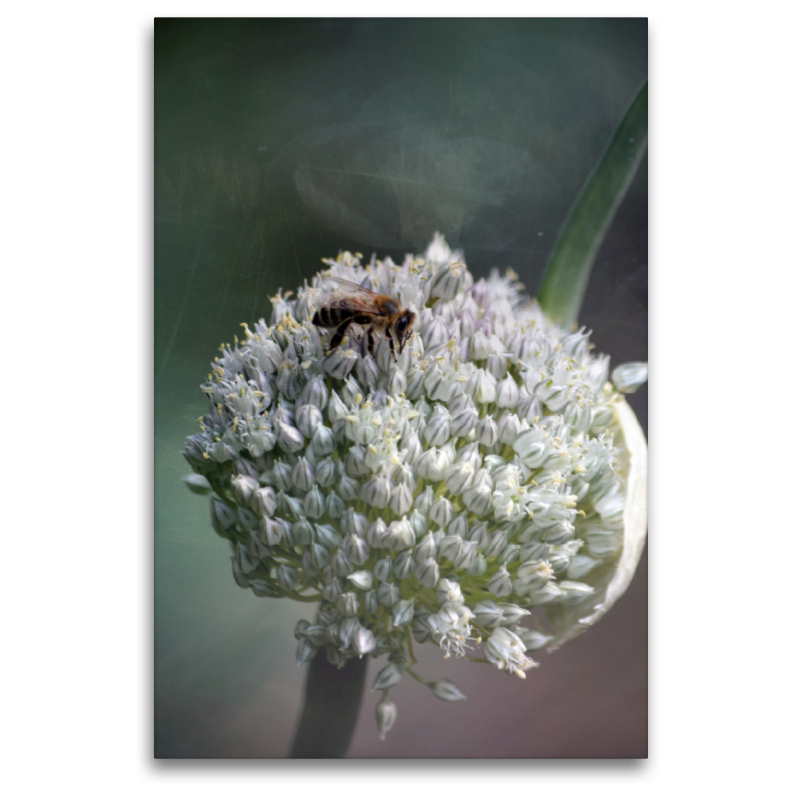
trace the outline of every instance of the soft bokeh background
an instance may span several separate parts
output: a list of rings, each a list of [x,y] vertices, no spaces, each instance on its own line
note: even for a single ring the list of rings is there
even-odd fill
[[[269,295],[298,284],[321,268],[320,259],[344,249],[402,260],[406,252],[422,252],[436,229],[460,249],[476,277],[511,266],[534,293],[560,225],[648,71],[646,19],[542,20],[156,20],[155,39],[155,754],[165,758],[285,757],[301,702],[303,671],[294,665],[296,620],[313,614],[313,606],[257,598],[235,586],[226,543],[212,532],[206,499],[188,493],[179,478],[190,471],[179,450],[205,408],[199,387],[221,341],[232,341],[240,325],[270,314]],[[453,678],[470,699],[462,704],[444,704],[410,679],[391,690],[400,717],[384,743],[378,740],[373,715],[376,696],[367,694],[350,754],[354,758],[644,757],[647,753],[647,551],[629,590],[601,623],[540,663],[524,682],[483,665],[445,660],[434,645],[417,647],[423,675]],[[647,359],[647,167],[645,159],[599,254],[579,322],[593,329],[593,342],[616,363]],[[646,431],[647,387],[630,399]],[[368,682],[383,662],[370,662]]]

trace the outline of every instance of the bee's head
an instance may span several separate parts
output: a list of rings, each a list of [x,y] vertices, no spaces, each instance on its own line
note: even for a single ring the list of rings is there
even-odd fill
[[[413,311],[406,309],[397,320],[394,327],[399,345],[399,351],[402,353],[404,347],[411,335],[414,322],[416,317]]]

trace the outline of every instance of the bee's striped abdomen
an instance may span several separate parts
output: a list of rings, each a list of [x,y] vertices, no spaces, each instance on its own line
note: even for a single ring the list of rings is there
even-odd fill
[[[331,306],[324,306],[315,312],[312,322],[315,326],[327,328],[332,328],[337,327],[348,318],[352,318],[354,312],[344,309],[342,309]]]

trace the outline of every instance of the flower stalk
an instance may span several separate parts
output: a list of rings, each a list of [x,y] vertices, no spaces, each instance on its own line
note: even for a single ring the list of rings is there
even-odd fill
[[[646,147],[648,126],[648,86],[646,81],[633,100],[599,163],[583,188],[560,233],[547,264],[542,284],[537,296],[538,302],[552,321],[569,328],[576,322],[597,253],[618,208],[635,174]]]
[[[340,669],[330,664],[325,656],[324,650],[320,650],[309,663],[306,678],[303,707],[289,754],[291,758],[337,759],[346,757],[354,733],[363,694],[367,663],[366,659],[350,659]]]

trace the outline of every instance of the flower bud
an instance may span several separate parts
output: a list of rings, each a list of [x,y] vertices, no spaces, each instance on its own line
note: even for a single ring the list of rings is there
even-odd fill
[[[337,609],[346,617],[354,617],[358,612],[359,604],[357,595],[353,592],[347,592],[341,595],[340,595],[336,602]]]
[[[370,506],[381,509],[385,508],[389,504],[390,490],[390,484],[389,479],[384,476],[376,476],[365,483],[361,491],[361,498]]]
[[[420,585],[426,588],[434,588],[439,580],[439,568],[437,562],[432,558],[428,558],[421,561],[414,570],[414,574]]]
[[[414,614],[414,599],[405,600],[401,599],[392,605],[393,624],[398,628],[411,622]]]
[[[399,587],[395,584],[386,583],[382,583],[377,590],[378,598],[381,604],[390,607],[395,605],[400,599]]]
[[[356,565],[362,565],[368,560],[370,548],[366,541],[362,538],[354,534],[350,534],[344,542],[343,549],[349,560]]]
[[[237,516],[239,523],[245,530],[249,531],[255,529],[258,525],[258,518],[249,508],[245,508],[240,506],[237,510]]]
[[[283,525],[278,523],[276,520],[262,517],[259,524],[259,537],[263,543],[269,546],[274,546],[278,545],[283,537]]]
[[[467,509],[476,515],[481,516],[486,513],[491,505],[493,487],[493,483],[488,473],[485,469],[481,469],[476,474],[475,479],[471,487],[464,492],[462,496],[463,502]]]
[[[406,517],[404,517],[400,520],[395,520],[390,523],[382,541],[382,546],[394,551],[398,551],[408,548],[413,547],[416,541],[416,537],[412,528]]]
[[[238,544],[236,547],[236,561],[243,574],[247,575],[255,569],[257,562],[252,558],[243,544]]]
[[[253,511],[261,517],[270,517],[274,515],[277,507],[277,502],[275,493],[273,487],[262,487],[254,491],[251,497],[250,504]]]
[[[306,439],[310,439],[316,429],[323,421],[321,410],[313,404],[302,404],[295,411],[295,415],[296,427]]]
[[[389,386],[389,391],[393,396],[397,396],[406,393],[407,387],[407,379],[405,373],[395,366],[393,366],[390,373]]]
[[[440,446],[446,443],[450,436],[450,416],[446,409],[442,407],[438,407],[436,412],[431,416],[423,433],[423,438],[430,446]]]
[[[583,577],[591,572],[601,561],[584,554],[578,554],[572,560],[567,571],[567,577],[571,580],[576,580]]]
[[[452,300],[460,291],[471,288],[472,278],[463,262],[453,261],[442,267],[435,273],[431,282],[431,297],[446,300]]]
[[[487,570],[487,566],[485,558],[482,553],[478,553],[470,567],[466,570],[469,576],[475,577],[483,575]]]
[[[497,385],[497,398],[496,403],[499,408],[515,408],[519,400],[519,388],[512,376],[508,375]]]
[[[521,424],[519,419],[516,414],[505,413],[501,417],[497,425],[498,438],[501,443],[508,445],[512,444],[519,434],[521,429]]]
[[[371,688],[371,691],[384,691],[399,683],[402,677],[402,671],[396,664],[390,664],[380,670]]]
[[[329,581],[327,582],[323,589],[322,594],[323,598],[334,605],[343,592],[342,583],[338,577],[334,577]]]
[[[453,517],[453,505],[445,495],[435,500],[430,509],[429,514],[429,518],[436,524],[443,528],[447,526]]]
[[[480,601],[474,608],[475,616],[475,623],[483,627],[493,628],[498,627],[503,623],[503,611],[498,603],[492,600]]]
[[[466,388],[467,393],[473,398],[476,404],[494,403],[496,399],[497,381],[495,377],[483,369],[478,369],[468,382]]]
[[[540,588],[530,594],[530,603],[532,607],[549,603],[561,597],[562,593],[558,586],[554,582],[550,581]]]
[[[314,453],[319,457],[327,456],[333,453],[336,448],[336,444],[334,435],[331,429],[323,425],[319,425],[313,433],[311,440],[311,447]]]
[[[299,578],[299,574],[297,570],[290,566],[286,565],[280,565],[276,571],[276,579],[279,585],[284,591],[291,592],[294,590],[297,585]]]
[[[250,582],[244,573],[237,558],[232,558],[232,569],[235,582],[242,588],[246,589],[250,587]]]
[[[543,542],[534,540],[520,549],[520,561],[523,562],[531,560],[540,560],[548,557],[550,550],[550,546]]]
[[[468,538],[471,541],[475,542],[478,550],[485,550],[488,546],[490,542],[490,536],[488,532],[488,528],[487,523],[483,522],[471,527]]]
[[[304,438],[298,429],[288,424],[277,423],[277,444],[285,453],[296,453],[304,447]]]
[[[376,591],[372,590],[373,591],[368,591],[364,597],[364,605],[365,611],[369,614],[375,614],[379,611],[380,602]]]
[[[446,558],[452,562],[460,553],[460,547],[462,543],[461,537],[454,535],[447,535],[440,540],[438,547],[438,553],[441,558]]]
[[[346,417],[348,413],[347,407],[336,392],[332,391],[330,395],[330,399],[327,405],[327,413],[329,421],[332,424]]]
[[[431,686],[434,696],[441,700],[448,702],[453,702],[468,699],[453,682],[446,679],[439,679]]]
[[[397,718],[397,710],[395,704],[387,700],[382,700],[376,707],[376,717],[379,733],[379,737],[381,741],[385,740],[386,733],[394,726]]]
[[[292,468],[286,461],[275,461],[269,477],[272,484],[278,491],[288,492],[293,488],[292,477]]]
[[[619,392],[629,394],[634,392],[648,380],[648,367],[647,363],[639,362],[630,362],[618,366],[614,369],[611,375],[611,380],[615,387]]]
[[[306,519],[302,519],[292,524],[292,535],[295,543],[304,546],[310,545],[314,540],[314,526]]]
[[[324,458],[316,463],[315,474],[316,481],[320,487],[327,488],[333,485],[339,477],[338,473],[338,469],[335,462],[330,458]]]
[[[536,630],[525,629],[521,629],[518,634],[523,643],[527,651],[540,649],[546,646],[553,638],[553,636],[547,635]]]
[[[488,582],[488,591],[498,597],[506,596],[512,593],[513,588],[510,576],[505,566],[501,566]]]
[[[376,646],[375,636],[371,630],[362,626],[359,626],[352,638],[352,644],[353,648],[358,655],[362,656],[374,650]]]
[[[561,581],[558,588],[562,591],[561,602],[565,605],[574,605],[578,604],[587,597],[594,593],[594,588],[586,584],[573,581]]]
[[[364,570],[349,574],[347,577],[357,588],[363,591],[371,590],[373,583],[373,574],[368,570]]]
[[[423,643],[430,640],[433,634],[433,631],[426,617],[416,617],[412,623],[412,634],[418,643]]]
[[[499,556],[506,546],[508,537],[506,532],[502,530],[499,530],[491,535],[489,543],[485,550],[485,554],[487,558]]]
[[[464,438],[468,437],[479,421],[479,415],[477,410],[472,403],[470,406],[455,414],[453,416],[450,422],[450,435],[457,438]]]
[[[381,518],[377,518],[374,522],[370,524],[365,533],[365,538],[370,547],[378,549],[383,546],[383,540],[387,529],[385,524]]]
[[[235,475],[231,480],[231,485],[236,502],[243,506],[248,506],[254,491],[259,488],[259,484],[257,480],[247,475]]]
[[[432,447],[424,451],[414,465],[417,473],[421,478],[434,482],[441,480],[444,476],[444,472],[448,464],[447,457],[443,450],[436,447]]]
[[[331,567],[337,576],[344,578],[353,572],[353,566],[349,560],[343,552],[339,549],[333,556],[331,560]]]
[[[301,666],[305,663],[313,659],[316,654],[318,648],[311,645],[307,639],[301,639],[298,643],[296,651],[296,660],[297,666]]]
[[[318,486],[314,485],[303,499],[303,509],[306,515],[312,519],[319,519],[325,512],[325,500]]]
[[[318,375],[311,378],[305,385],[301,391],[299,397],[300,403],[312,405],[323,411],[328,401],[328,391],[324,379]]]
[[[374,358],[369,355],[360,357],[356,364],[356,374],[361,385],[365,387],[374,388],[377,386],[379,379],[379,371]]]
[[[292,469],[292,480],[295,487],[304,492],[309,490],[315,484],[314,469],[305,457],[301,457],[297,462]]]
[[[414,508],[427,516],[435,497],[433,489],[430,485],[424,488],[423,491],[418,494],[414,501]]]
[[[319,544],[312,544],[305,552],[308,554],[311,566],[318,571],[320,570],[328,564],[330,560],[330,550]]]
[[[437,546],[433,536],[431,533],[427,533],[417,545],[414,551],[415,561],[420,562],[424,561],[427,559],[435,559],[437,554]]]
[[[497,425],[492,417],[487,416],[482,419],[476,427],[475,432],[479,443],[487,447],[493,446],[498,438],[498,432]]]
[[[347,475],[352,478],[357,478],[369,474],[371,471],[365,460],[364,448],[360,445],[355,445],[349,449],[345,462],[345,470]]]
[[[207,478],[202,475],[196,474],[185,476],[182,479],[186,485],[193,493],[203,495],[209,494],[212,490],[212,487]]]
[[[451,560],[453,566],[457,569],[469,570],[478,554],[477,544],[475,542],[461,541],[459,545],[458,551]]]
[[[449,466],[445,471],[445,482],[449,491],[454,495],[459,495],[472,484],[475,474],[475,470],[471,464],[467,462],[458,462]]]
[[[410,487],[404,483],[402,483],[393,487],[390,493],[389,506],[393,513],[398,516],[404,515],[411,509],[413,502],[413,498]]]
[[[334,491],[331,491],[326,498],[325,506],[327,515],[332,519],[339,519],[347,511],[347,506],[343,499]]]
[[[415,565],[412,550],[406,550],[398,554],[393,563],[393,573],[399,581],[409,577],[413,574]]]
[[[234,508],[215,497],[211,498],[211,512],[212,522],[215,528],[220,535],[226,535],[222,532],[232,527],[236,521],[236,513]]]
[[[357,480],[346,475],[344,475],[339,482],[338,487],[338,494],[345,502],[354,502],[359,499],[360,485]]]
[[[358,619],[353,615],[347,615],[335,626],[332,632],[335,640],[337,638],[342,648],[348,648],[360,626]]]

